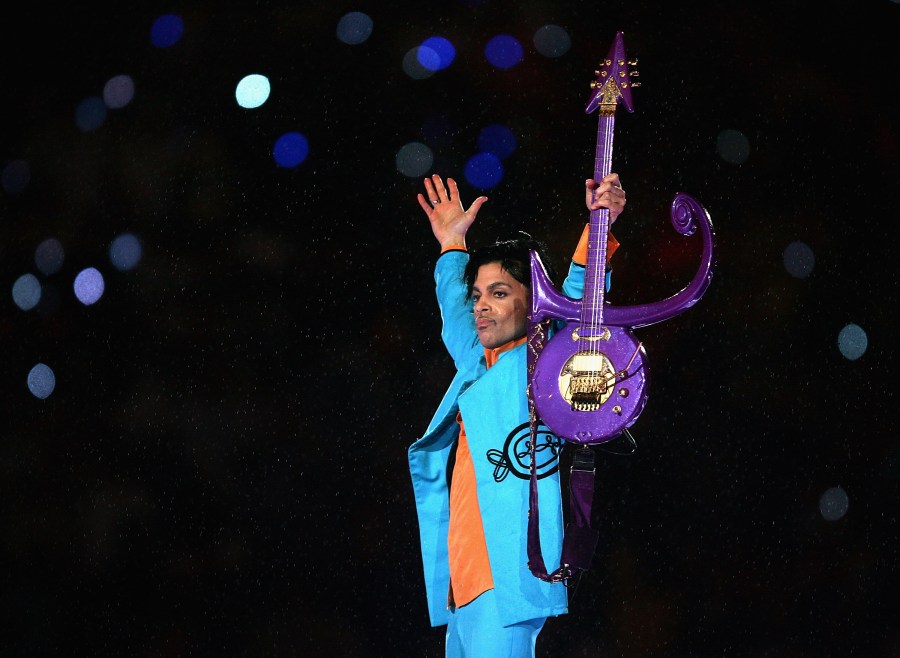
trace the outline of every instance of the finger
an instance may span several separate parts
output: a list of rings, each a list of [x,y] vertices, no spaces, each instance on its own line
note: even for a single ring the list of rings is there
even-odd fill
[[[589,202],[591,209],[595,210],[604,207],[612,209],[617,206],[624,206],[624,199],[616,196],[610,191],[608,190],[601,193],[597,192]]]
[[[485,196],[481,196],[476,199],[473,202],[470,207],[466,212],[467,214],[471,214],[473,217],[477,215],[481,207],[489,198]]]
[[[447,195],[447,200],[455,199],[458,200],[459,198],[459,194],[458,185],[455,179],[451,178],[447,178],[447,184],[449,188],[449,191]]]
[[[424,183],[426,190],[427,198],[430,202],[432,206],[440,202],[439,196],[431,179],[426,178]],[[439,181],[439,177],[435,176],[434,178],[437,178]]]
[[[429,217],[430,217],[433,212],[433,209],[431,205],[421,193],[417,195],[417,199],[419,204]]]
[[[432,176],[436,193],[435,198],[440,202],[447,201],[448,197],[446,189],[442,179],[437,175]]]

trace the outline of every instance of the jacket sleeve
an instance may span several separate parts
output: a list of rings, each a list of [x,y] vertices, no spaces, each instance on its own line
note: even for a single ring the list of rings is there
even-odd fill
[[[473,346],[478,340],[472,315],[472,301],[467,299],[465,283],[463,279],[464,269],[469,257],[467,252],[461,249],[446,251],[440,255],[435,266],[435,275],[436,295],[441,315],[442,327],[441,337],[449,354],[459,369],[462,360],[471,353]]]
[[[589,225],[586,224],[571,261],[568,274],[562,289],[563,294],[575,299],[583,299],[584,281],[588,251]],[[611,285],[611,275],[612,271],[609,263],[612,256],[618,248],[620,243],[610,232],[607,237],[607,249],[606,253],[607,263],[605,282],[605,290],[609,292]]]

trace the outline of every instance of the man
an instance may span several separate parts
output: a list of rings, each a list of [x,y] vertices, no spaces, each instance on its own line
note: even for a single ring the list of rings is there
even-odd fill
[[[537,637],[547,618],[567,612],[567,596],[564,584],[546,582],[533,576],[527,565],[528,466],[515,463],[522,453],[517,447],[528,430],[526,351],[530,285],[530,249],[540,249],[540,243],[529,239],[502,241],[469,253],[465,238],[487,196],[478,197],[467,210],[462,206],[456,181],[435,175],[424,181],[425,193],[417,196],[442,250],[435,267],[436,292],[443,324],[441,337],[458,371],[423,437],[410,446],[408,454],[417,510],[430,620],[433,626],[447,624],[446,656],[533,656]],[[543,555],[549,565],[558,563],[564,531],[558,469],[554,466],[543,473],[538,482]],[[599,181],[585,181],[585,199],[588,209],[609,208],[610,226],[625,207],[625,194],[615,173]],[[588,232],[586,227],[561,292],[575,298],[583,287]],[[610,257],[618,244],[611,236],[606,252]]]

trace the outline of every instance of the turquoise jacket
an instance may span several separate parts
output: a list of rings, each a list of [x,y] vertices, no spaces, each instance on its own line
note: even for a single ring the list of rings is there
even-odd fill
[[[475,469],[476,485],[500,619],[504,626],[539,617],[557,616],[568,611],[565,584],[544,582],[533,575],[527,565],[527,529],[529,502],[529,420],[527,398],[526,343],[503,353],[489,371],[486,367],[484,349],[478,339],[462,275],[469,256],[465,251],[450,251],[440,255],[435,268],[436,291],[443,324],[442,339],[456,367],[456,373],[424,435],[409,447],[408,456],[418,517],[429,617],[433,627],[448,623],[449,562],[447,540],[449,516],[448,460],[459,434],[457,411],[462,412]],[[559,564],[563,532],[563,517],[558,467],[560,440],[543,427],[537,442],[539,460],[538,479],[541,548],[546,566],[551,570]],[[562,292],[572,298],[582,297],[585,268],[572,262]]]

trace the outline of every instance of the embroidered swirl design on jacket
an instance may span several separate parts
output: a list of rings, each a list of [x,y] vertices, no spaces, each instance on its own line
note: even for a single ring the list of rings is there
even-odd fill
[[[502,482],[510,472],[516,477],[525,480],[530,479],[530,428],[528,423],[523,423],[510,432],[506,439],[502,450],[491,449],[486,452],[487,459],[494,467],[493,475],[495,482]],[[541,479],[550,476],[559,469],[559,454],[562,448],[562,440],[551,432],[545,425],[539,425],[536,432],[536,440],[535,453],[537,461],[537,478]]]

